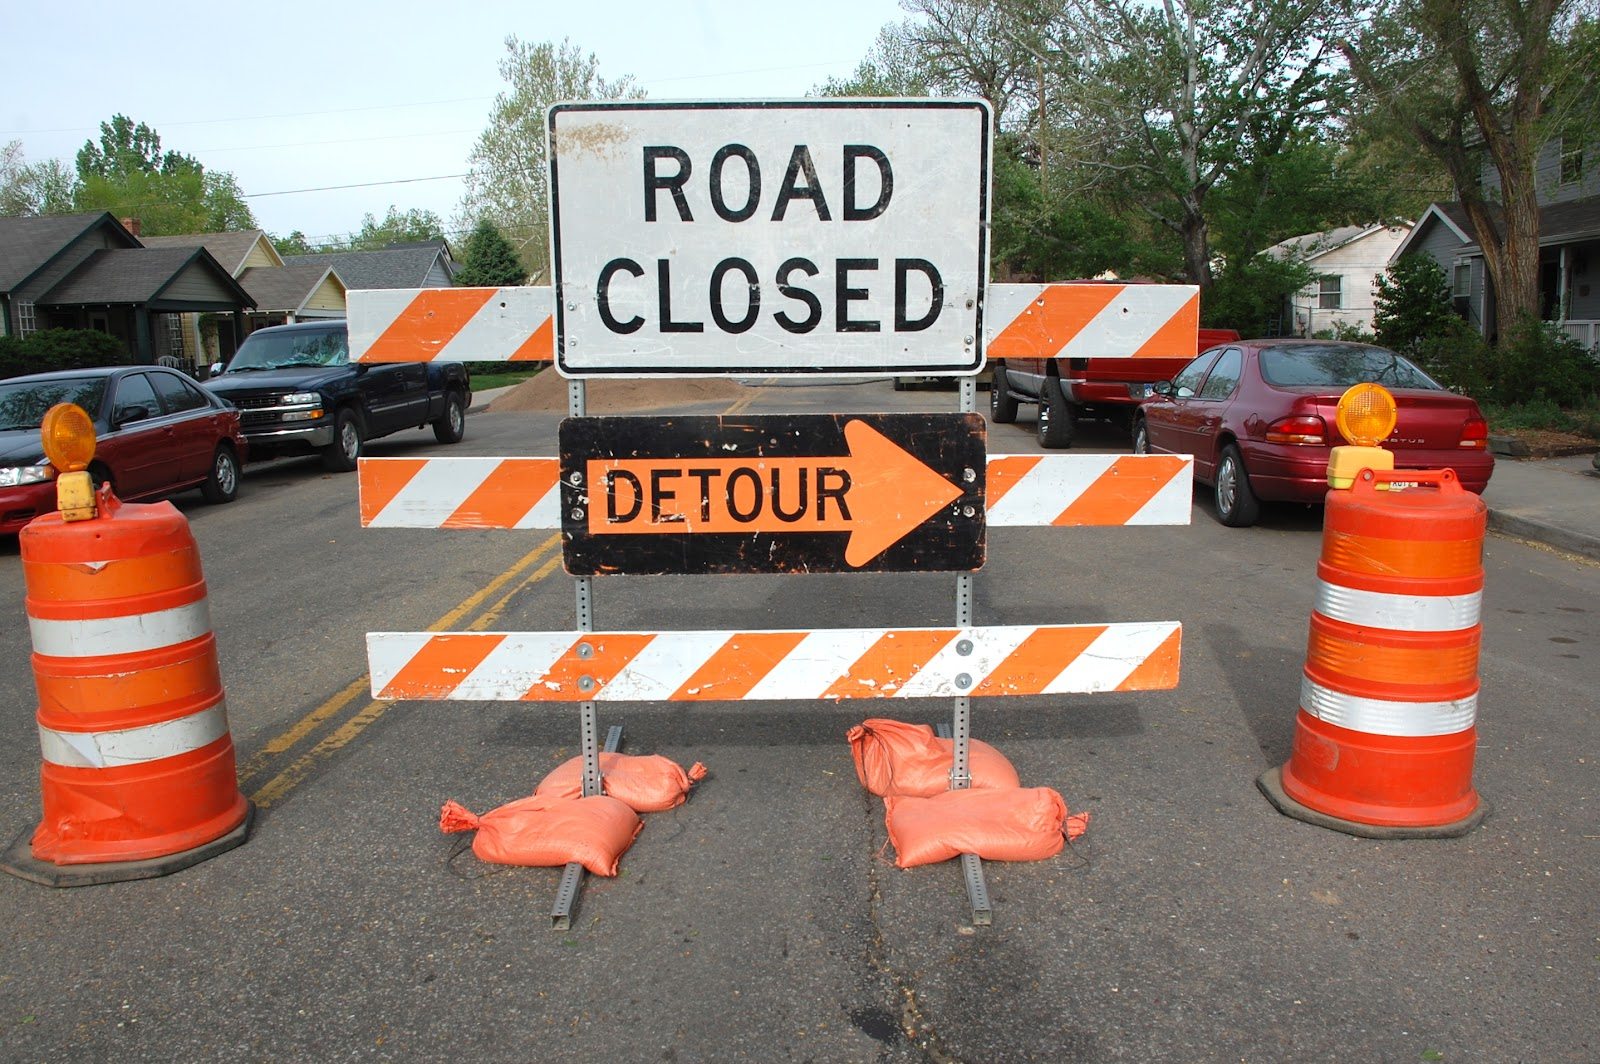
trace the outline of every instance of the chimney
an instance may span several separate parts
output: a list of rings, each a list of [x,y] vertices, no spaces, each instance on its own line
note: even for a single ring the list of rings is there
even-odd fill
[[[121,219],[121,223],[131,234],[137,238],[141,235],[141,222],[139,218],[135,217],[125,217]]]

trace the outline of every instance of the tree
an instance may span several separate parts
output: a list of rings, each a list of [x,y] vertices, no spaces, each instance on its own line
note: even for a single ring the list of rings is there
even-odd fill
[[[1429,255],[1414,253],[1401,257],[1376,279],[1374,329],[1380,344],[1416,360],[1422,359],[1422,348],[1425,341],[1455,333],[1463,323],[1452,309],[1449,280],[1443,268]]]
[[[1476,234],[1493,285],[1497,328],[1510,329],[1522,318],[1536,318],[1539,307],[1539,225],[1535,165],[1540,146],[1580,108],[1593,109],[1593,85],[1600,72],[1600,49],[1570,45],[1593,37],[1593,18],[1577,20],[1572,13],[1584,0],[1380,0],[1374,10],[1340,45],[1363,89],[1409,131],[1416,141],[1446,167]],[[1482,181],[1485,162],[1495,175],[1493,181]]]
[[[33,164],[26,163],[21,141],[13,140],[0,147],[0,216],[32,216],[70,212],[73,207],[73,174],[56,158]]]
[[[536,278],[548,267],[548,172],[545,130],[546,111],[551,104],[566,99],[636,99],[645,96],[629,76],[611,82],[598,76],[598,62],[592,53],[586,56],[570,42],[530,44],[512,35],[505,39],[507,54],[499,64],[500,74],[510,87],[497,95],[487,126],[471,150],[461,213],[464,227],[488,218],[516,245],[528,273]]]
[[[285,256],[310,254],[318,250],[311,245],[302,230],[295,229],[285,236],[279,236],[269,233],[268,237],[280,255]]]
[[[455,276],[455,284],[459,286],[492,287],[519,285],[526,280],[527,275],[514,247],[487,218],[479,221],[465,242],[461,265]]]
[[[150,127],[118,113],[110,122],[101,122],[99,144],[87,141],[76,157],[77,182],[72,197],[77,210],[103,210],[140,219],[142,232],[147,235],[191,234],[255,228],[255,220],[232,173],[206,170],[194,157],[169,150],[163,152],[159,135]]]
[[[347,238],[350,250],[378,250],[391,245],[444,240],[443,225],[438,215],[429,210],[415,208],[402,212],[390,204],[383,220],[379,222],[370,212],[364,215],[361,230]]]

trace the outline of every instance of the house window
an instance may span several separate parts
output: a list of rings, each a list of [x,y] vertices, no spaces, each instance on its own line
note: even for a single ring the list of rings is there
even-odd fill
[[[17,304],[18,330],[19,339],[25,339],[38,329],[37,318],[35,304],[31,302],[19,302]]]
[[[1319,282],[1318,299],[1318,308],[1325,310],[1335,310],[1342,308],[1342,280],[1339,276],[1322,277]]]
[[[1583,176],[1583,147],[1581,143],[1570,148],[1563,145],[1560,161],[1560,184],[1574,184],[1580,182]]]
[[[1471,267],[1469,263],[1457,263],[1454,268],[1453,276],[1452,295],[1456,298],[1465,298],[1470,296],[1471,278]]]

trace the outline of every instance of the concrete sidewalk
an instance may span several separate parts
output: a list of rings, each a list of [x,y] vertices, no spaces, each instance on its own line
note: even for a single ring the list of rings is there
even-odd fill
[[[1595,469],[1591,453],[1547,459],[1497,457],[1494,473],[1483,496],[1490,509],[1489,528],[1600,561],[1600,475]]]

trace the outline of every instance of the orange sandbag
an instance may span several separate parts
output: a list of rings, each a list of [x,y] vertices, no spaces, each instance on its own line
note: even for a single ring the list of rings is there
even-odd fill
[[[486,862],[537,867],[561,866],[577,860],[592,874],[615,877],[620,857],[630,846],[644,825],[636,813],[623,802],[603,795],[584,798],[566,798],[534,795],[501,806],[479,817],[452,800],[441,808],[440,830],[449,833],[477,830],[472,849],[475,855]]]
[[[953,756],[953,740],[936,737],[933,727],[880,718],[867,720],[847,733],[859,780],[873,795],[933,796],[949,789]],[[1009,789],[1021,786],[1016,770],[1005,756],[987,743],[972,739],[969,744],[970,786],[975,789]]]
[[[969,851],[986,860],[1007,861],[1043,860],[1060,852],[1066,838],[1077,838],[1087,828],[1088,814],[1070,815],[1061,795],[1048,787],[1009,790],[952,790],[930,797],[889,796],[886,800],[888,833],[899,867],[908,868],[949,860]]]
[[[620,800],[639,813],[664,811],[685,803],[692,784],[707,775],[707,767],[697,762],[686,772],[680,765],[663,755],[628,755],[612,752],[600,752],[599,757],[604,793]],[[535,789],[536,796],[577,797],[582,795],[583,758],[579,756],[568,760],[548,774]]]

